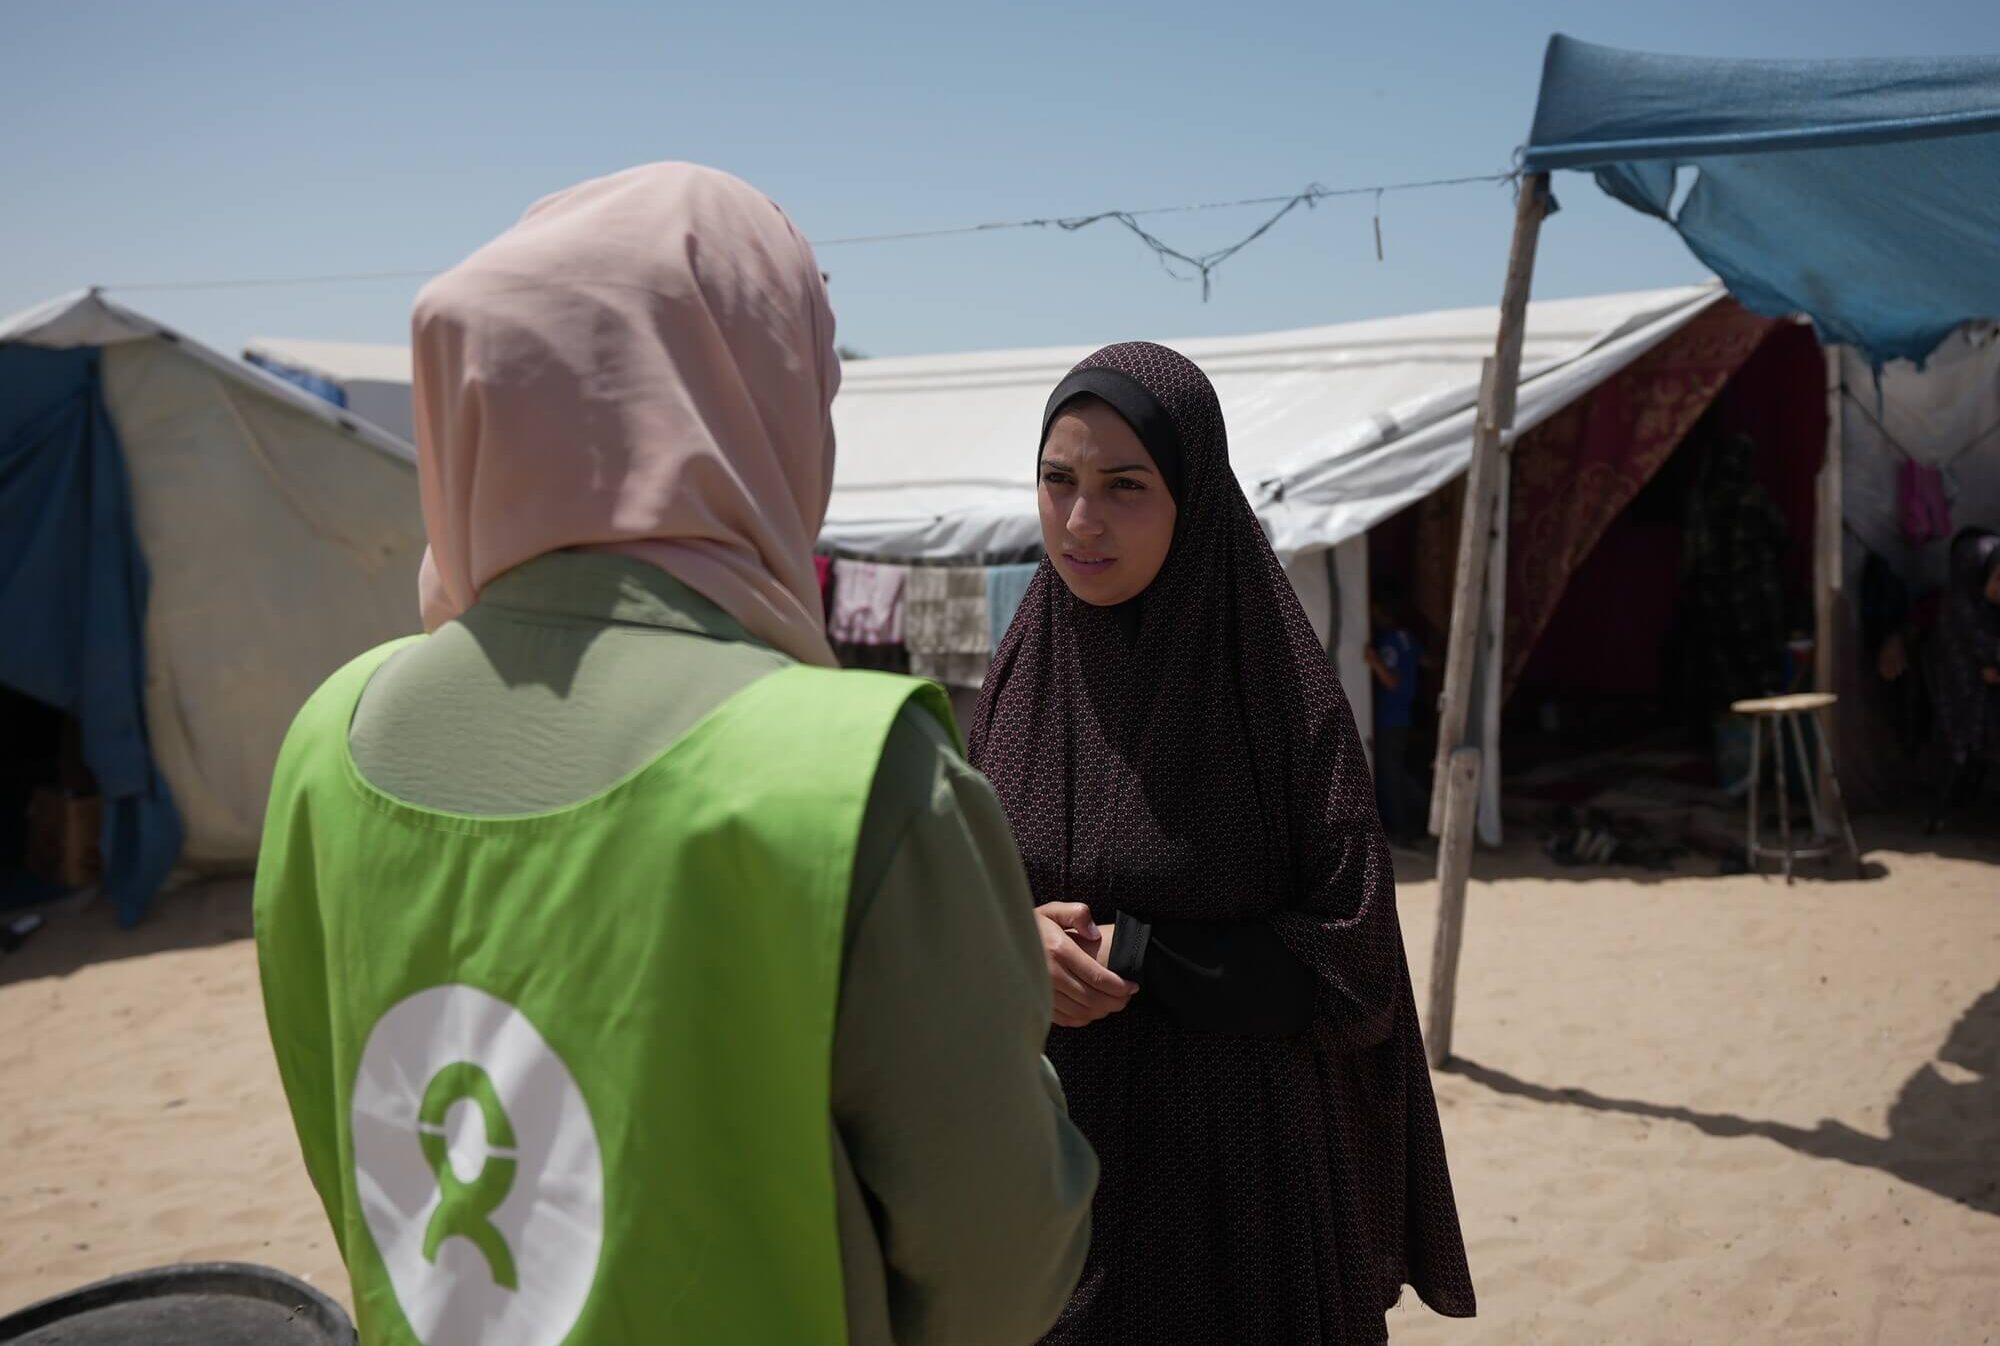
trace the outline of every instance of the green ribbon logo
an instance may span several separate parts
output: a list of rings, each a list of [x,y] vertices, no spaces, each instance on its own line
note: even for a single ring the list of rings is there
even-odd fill
[[[425,1158],[436,1175],[440,1191],[440,1202],[427,1227],[423,1245],[424,1260],[435,1264],[438,1250],[447,1239],[460,1236],[473,1244],[485,1257],[495,1283],[510,1291],[519,1289],[512,1251],[491,1219],[510,1193],[517,1172],[516,1143],[511,1124],[490,1076],[476,1064],[462,1060],[442,1068],[428,1084],[419,1112],[419,1141]],[[479,1172],[469,1181],[462,1180],[451,1165],[445,1128],[446,1117],[455,1103],[471,1100],[481,1111],[487,1152]]]

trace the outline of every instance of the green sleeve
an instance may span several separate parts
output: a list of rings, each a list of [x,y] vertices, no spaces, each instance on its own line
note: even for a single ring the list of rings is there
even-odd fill
[[[864,835],[884,833],[877,815],[914,791],[916,800],[872,882],[870,855],[858,857],[856,901],[834,1053],[833,1120],[876,1215],[895,1341],[904,1346],[949,1342],[961,1346],[1034,1340],[1054,1322],[1081,1272],[1097,1170],[1091,1148],[1067,1118],[1059,1083],[1042,1053],[1050,1021],[1050,990],[1027,885],[1003,813],[986,782],[961,761],[946,731],[927,716],[906,712],[893,732]]]

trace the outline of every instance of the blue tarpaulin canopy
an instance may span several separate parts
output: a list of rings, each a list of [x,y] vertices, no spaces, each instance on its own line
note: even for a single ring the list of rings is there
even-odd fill
[[[1961,322],[2000,317],[2000,56],[1793,62],[1672,57],[1618,51],[1557,35],[1550,41],[1525,168],[1532,173],[1564,168],[1591,171],[1609,195],[1669,223],[1745,305],[1768,315],[1808,314],[1826,341],[1858,345],[1879,363],[1898,357],[1920,361]],[[1682,168],[1697,170],[1692,184],[1680,198]]]

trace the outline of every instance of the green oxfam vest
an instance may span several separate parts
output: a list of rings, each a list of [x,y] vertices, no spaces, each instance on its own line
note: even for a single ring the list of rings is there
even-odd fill
[[[256,932],[267,1015],[304,1155],[347,1262],[363,1341],[441,1346],[555,1346],[559,1343],[840,1343],[846,1333],[829,1120],[831,1057],[853,854],[881,752],[900,709],[915,697],[950,725],[941,692],[908,679],[791,667],[737,693],[644,768],[588,800],[544,814],[477,819],[406,805],[367,784],[348,753],[347,731],[362,690],[393,645],[344,668],[301,711],[278,762],[257,879]]]

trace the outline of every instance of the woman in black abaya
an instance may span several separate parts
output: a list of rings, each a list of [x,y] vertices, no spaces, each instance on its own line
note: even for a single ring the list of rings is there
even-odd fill
[[[987,677],[972,734],[972,759],[994,782],[1025,858],[1050,959],[1056,1025],[1048,1043],[1076,1120],[1103,1160],[1091,1255],[1076,1295],[1047,1340],[1053,1343],[1365,1343],[1386,1340],[1385,1313],[1408,1283],[1439,1313],[1469,1317],[1475,1307],[1397,919],[1391,856],[1376,816],[1371,775],[1339,684],[1230,467],[1220,408],[1207,378],[1166,347],[1133,342],[1097,351],[1058,385],[1044,415],[1039,494],[1048,557]]]

